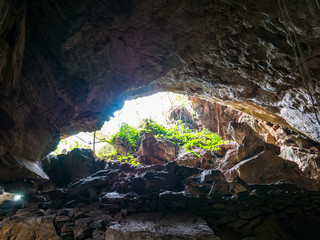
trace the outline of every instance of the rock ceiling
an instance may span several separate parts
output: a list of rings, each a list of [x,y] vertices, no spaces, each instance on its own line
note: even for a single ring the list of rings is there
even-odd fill
[[[320,129],[318,120],[320,84],[319,80],[320,46],[320,27],[319,23],[320,9],[316,1],[234,0],[211,1],[207,0],[162,1],[140,0],[49,0],[17,1],[5,0],[0,3],[0,156],[9,155],[36,161],[52,150],[62,134],[71,134],[78,131],[98,129],[106,118],[122,106],[124,100],[162,90],[180,92],[224,103],[251,114],[255,117],[289,126],[316,141],[320,142]]]

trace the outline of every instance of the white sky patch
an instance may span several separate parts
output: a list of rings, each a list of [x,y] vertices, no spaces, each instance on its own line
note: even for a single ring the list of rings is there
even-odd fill
[[[172,105],[170,99],[172,99],[178,94],[162,92],[150,96],[139,98],[125,102],[124,107],[119,111],[115,112],[113,117],[107,123],[106,121],[101,130],[104,134],[113,134],[117,132],[123,121],[134,127],[138,127],[142,120],[147,118],[155,121],[160,124],[165,124],[166,114],[169,110]]]

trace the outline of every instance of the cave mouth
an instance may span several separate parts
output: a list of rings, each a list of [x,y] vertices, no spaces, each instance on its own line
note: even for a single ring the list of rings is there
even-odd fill
[[[159,92],[148,96],[147,96],[125,101],[123,108],[120,110],[115,112],[111,118],[107,121],[105,121],[101,129],[93,132],[80,132],[74,135],[61,139],[56,149],[49,154],[53,155],[64,154],[76,148],[92,149],[97,156],[102,158],[106,151],[112,151],[113,149],[112,145],[108,144],[108,139],[118,131],[124,122],[132,127],[137,128],[147,119],[155,122],[165,127],[170,127],[177,121],[185,121],[190,122],[196,119],[196,115],[191,106],[191,100],[189,100],[187,95],[170,92]]]

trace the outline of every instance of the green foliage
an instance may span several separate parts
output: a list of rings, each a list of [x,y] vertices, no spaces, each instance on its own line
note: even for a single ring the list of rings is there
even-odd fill
[[[225,143],[217,134],[213,133],[207,129],[203,129],[199,132],[193,130],[183,125],[182,121],[177,122],[174,127],[170,128],[165,128],[151,120],[148,120],[149,129],[156,133],[156,137],[163,138],[177,143],[183,147],[188,151],[189,151],[196,155],[192,150],[195,147],[211,151],[219,150],[218,145]]]
[[[125,156],[118,155],[117,158],[118,160],[122,162],[126,162],[136,166],[139,165],[141,164],[137,161],[137,160],[133,155],[129,155]]]
[[[107,143],[103,145],[103,147],[102,147],[96,151],[96,156],[97,156],[102,159],[105,158],[110,160],[116,157],[113,156],[116,156],[117,153],[115,147],[110,144],[108,144],[107,141],[103,141]]]
[[[141,130],[138,129],[131,126],[126,123],[122,123],[122,124],[119,130],[116,134],[112,136],[109,142],[112,144],[115,144],[116,140],[117,139],[121,139],[124,141],[125,145],[127,145],[129,146],[131,151],[135,151],[139,148],[141,141]]]
[[[140,128],[135,128],[130,126],[126,123],[123,123],[118,133],[112,136],[110,142],[114,145],[116,137],[122,139],[129,147],[132,152],[136,151],[141,143],[141,137],[144,133],[148,132],[152,132],[157,138],[162,138],[173,142],[180,145],[188,151],[199,157],[193,150],[195,148],[199,148],[207,150],[212,151],[218,150],[218,145],[225,143],[218,135],[206,129],[199,132],[191,129],[187,127],[180,121],[175,124],[173,128],[167,128],[149,119],[146,119]]]

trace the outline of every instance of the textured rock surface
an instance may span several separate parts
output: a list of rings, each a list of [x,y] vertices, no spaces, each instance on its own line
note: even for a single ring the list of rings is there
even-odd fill
[[[47,180],[48,178],[47,174],[44,172],[40,164],[36,162],[33,162],[29,160],[27,160],[21,157],[14,156],[9,153],[5,154],[0,160],[0,182],[19,180],[24,178],[36,180]]]
[[[204,169],[209,169],[214,168],[217,166],[214,164],[214,160],[213,155],[210,151],[201,149],[195,149],[193,150],[198,156],[190,152],[189,152],[182,148],[179,152],[177,157],[174,161],[179,165],[186,166],[194,167],[198,167]],[[199,156],[201,157],[199,159],[198,155]]]
[[[21,239],[79,239],[94,239],[99,240],[107,239],[106,234],[116,237],[121,231],[122,239],[129,235],[129,239],[145,237],[151,232],[155,234],[170,234],[170,239],[193,239],[192,234],[197,233],[197,239],[205,239],[208,233],[214,239],[219,238],[229,240],[258,239],[278,239],[289,240],[318,239],[320,219],[320,192],[306,191],[292,184],[285,183],[250,185],[248,191],[235,191],[232,196],[227,190],[229,185],[221,172],[217,170],[200,170],[196,168],[181,167],[171,163],[165,165],[139,166],[131,166],[125,163],[109,162],[107,169],[102,170],[91,176],[77,181],[62,189],[56,189],[49,191],[40,191],[24,196],[21,201],[5,201],[0,204],[0,238],[4,240]],[[150,185],[159,186],[151,191],[146,190],[142,195],[127,189],[124,193],[117,192],[126,187],[132,177],[149,179],[148,184],[143,187],[150,190]],[[187,195],[184,189],[185,185],[194,188]],[[97,193],[94,197],[91,193],[92,189]],[[215,183],[214,192],[210,189]]]
[[[235,110],[230,107],[224,106],[217,103],[213,103],[196,97],[191,97],[191,105],[197,114],[200,121],[204,126],[206,128],[213,132],[214,132],[221,136],[225,139],[232,139],[228,132],[229,122],[237,122],[242,113],[236,110]]]
[[[138,151],[138,161],[144,164],[164,164],[169,161],[173,161],[175,159],[176,155],[176,150],[177,146],[173,143],[167,140],[163,139],[156,139],[152,133],[147,133],[142,136],[141,140],[141,144]]]
[[[32,239],[39,240],[44,239],[53,240],[57,240],[61,239],[57,233],[54,224],[53,219],[49,217],[40,217],[42,216],[37,217],[28,215],[17,216],[14,220],[8,219],[4,220],[1,224],[0,238],[4,240],[15,239],[19,240],[28,239]]]
[[[176,240],[180,239],[195,240],[199,239],[208,240],[217,240],[219,239],[208,226],[205,221],[201,220],[197,216],[193,216],[189,214],[168,214],[163,217],[161,213],[154,213],[150,214],[139,214],[131,216],[123,223],[112,226],[106,231],[106,240],[113,240],[132,239],[136,240],[151,239],[171,239]]]
[[[0,156],[9,151],[31,160],[38,160],[52,150],[62,134],[69,134],[82,130],[92,130],[101,126],[103,120],[122,105],[123,99],[162,90],[168,90],[201,96],[207,99],[216,99],[259,118],[293,127],[316,141],[320,141],[320,129],[314,113],[319,111],[318,99],[319,89],[319,32],[319,9],[314,1],[283,1],[280,9],[277,0],[247,1],[224,0],[218,1],[137,1],[126,0],[98,1],[74,0],[66,2],[62,0],[34,1],[14,1],[2,1],[0,6],[3,13],[0,32],[1,52],[0,141]],[[307,66],[312,78],[308,80],[304,71],[300,71],[303,62]],[[24,48],[23,61],[21,73],[21,56]]]
[[[74,149],[66,154],[62,154],[57,156],[49,155],[41,161],[41,165],[50,178],[52,182],[58,186],[63,186],[78,178],[82,178],[87,177],[100,170],[104,169],[105,165],[104,161],[96,159],[93,154],[92,150],[88,149]]]
[[[246,182],[249,183],[273,183],[281,180],[286,181],[290,181],[298,185],[306,188],[315,190],[319,190],[319,186],[317,182],[313,181],[304,175],[296,163],[283,159],[279,157],[273,151],[267,150],[260,153],[253,157],[242,161],[229,170],[226,175],[232,178],[238,176]]]
[[[317,180],[320,180],[320,152],[316,150],[317,151],[311,151],[313,150],[298,147],[294,146],[284,146],[281,148],[281,152],[280,156],[285,159],[287,159],[294,162],[298,164],[299,167],[308,177],[313,178]]]

